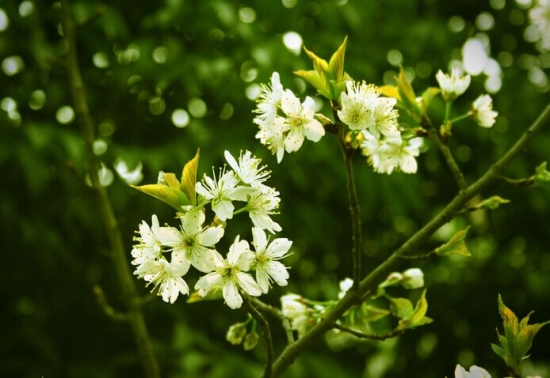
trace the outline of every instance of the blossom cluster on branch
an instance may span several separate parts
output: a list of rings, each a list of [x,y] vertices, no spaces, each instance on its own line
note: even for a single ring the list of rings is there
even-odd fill
[[[176,217],[180,223],[178,227],[160,225],[155,214],[150,225],[143,221],[139,228],[132,254],[132,264],[136,266],[134,274],[143,279],[167,302],[174,303],[180,294],[189,295],[189,287],[184,278],[191,266],[204,275],[199,278],[194,287],[202,298],[220,291],[227,305],[233,309],[241,307],[243,301],[241,291],[252,296],[259,296],[268,292],[273,282],[281,286],[286,285],[289,277],[287,267],[278,261],[288,255],[293,242],[285,238],[276,238],[272,240],[267,236],[266,231],[272,234],[281,231],[281,226],[272,220],[271,215],[276,213],[280,200],[275,189],[264,184],[271,174],[248,150],[241,154],[237,161],[227,150],[224,155],[231,169],[221,168],[218,175],[206,176],[199,182],[189,172],[196,172],[198,157],[192,161],[190,169],[184,170],[181,184],[174,183],[175,175],[161,172],[157,184],[137,188],[171,204],[178,210]],[[229,248],[225,258],[217,251],[216,246],[225,234],[225,227],[234,215],[247,211],[253,224],[251,244],[237,235]],[[211,210],[215,218],[210,224],[206,224],[207,205]],[[173,202],[167,193],[176,194],[188,201]],[[242,203],[242,207],[236,210],[235,203]]]

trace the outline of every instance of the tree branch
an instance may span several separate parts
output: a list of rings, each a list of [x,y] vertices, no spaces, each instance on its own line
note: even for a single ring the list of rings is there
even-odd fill
[[[160,376],[158,364],[153,350],[139,302],[140,302],[129,266],[120,230],[107,190],[100,184],[98,175],[100,164],[93,150],[93,145],[95,138],[95,128],[89,111],[87,98],[79,66],[77,54],[76,27],[70,13],[69,0],[61,0],[61,13],[64,37],[68,40],[69,49],[66,65],[73,105],[75,110],[76,118],[80,125],[82,134],[85,144],[86,154],[90,179],[99,203],[99,209],[109,241],[112,260],[117,274],[122,296],[127,300],[128,306],[127,318],[131,327],[146,377],[155,378]]]
[[[263,378],[272,378],[272,369],[274,358],[274,351],[272,337],[270,328],[269,324],[265,318],[258,309],[255,308],[250,298],[247,294],[243,293],[244,303],[246,309],[249,313],[258,323],[262,329],[264,341],[266,345],[266,364],[264,373]]]
[[[394,338],[404,333],[406,329],[396,329],[392,331],[382,334],[367,334],[357,331],[348,328],[337,324],[333,324],[332,328],[337,329],[357,337],[371,340],[382,341],[392,338]]]
[[[402,257],[413,253],[438,229],[443,225],[472,198],[478,194],[500,177],[503,170],[527,145],[536,133],[550,122],[550,105],[545,108],[537,119],[524,133],[500,160],[493,164],[483,176],[465,190],[458,193],[448,204],[445,208],[410,238],[387,259],[362,280],[359,289],[359,295],[363,295],[373,289],[386,278],[389,273],[396,271],[403,261]],[[355,303],[355,294],[350,291],[329,311],[325,314],[322,320],[314,326],[302,337],[285,348],[273,365],[273,376],[277,377],[285,371],[303,351],[326,332],[333,327],[334,323]]]

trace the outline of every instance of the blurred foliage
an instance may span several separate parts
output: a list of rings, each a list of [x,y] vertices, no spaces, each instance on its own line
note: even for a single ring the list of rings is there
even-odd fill
[[[256,129],[252,124],[254,102],[246,96],[278,70],[283,85],[303,95],[315,93],[291,72],[312,67],[305,53],[285,47],[284,33],[297,32],[307,47],[326,60],[347,35],[346,71],[354,78],[378,84],[391,84],[399,66],[390,64],[389,57],[401,56],[404,69],[413,76],[416,91],[435,84],[435,73],[460,57],[460,49],[467,38],[481,34],[489,39],[491,54],[503,67],[503,87],[492,97],[500,118],[491,130],[482,129],[467,121],[453,129],[451,148],[470,183],[486,170],[529,125],[548,102],[548,86],[529,79],[534,68],[548,72],[550,57],[523,40],[528,10],[512,1],[360,0],[204,1],[172,0],[141,2],[74,1],[74,17],[81,22],[78,51],[93,118],[98,126],[97,153],[111,173],[116,159],[123,159],[131,167],[143,163],[144,184],[156,182],[158,171],[176,172],[201,149],[200,175],[223,162],[223,150],[249,149],[267,163],[273,171],[271,183],[282,193],[281,215],[275,220],[283,226],[283,236],[294,241],[290,287],[274,290],[265,300],[274,305],[287,290],[318,300],[336,298],[338,281],[351,274],[350,229],[344,173],[338,146],[328,135],[319,144],[306,143],[298,153],[286,156],[280,165],[254,137]],[[3,0],[0,5],[6,20],[0,34],[0,84],[0,155],[3,276],[0,353],[0,375],[15,377],[130,377],[142,375],[131,333],[125,324],[113,323],[102,314],[92,293],[92,285],[101,284],[115,308],[121,302],[94,196],[86,183],[86,163],[78,127],[73,118],[63,58],[68,47],[59,29],[59,2]],[[550,255],[550,193],[547,188],[513,188],[500,181],[484,194],[485,199],[495,194],[512,202],[496,210],[460,217],[441,229],[426,248],[428,252],[471,223],[467,241],[472,257],[452,256],[418,264],[425,271],[432,324],[408,332],[395,341],[354,343],[328,335],[292,365],[287,377],[440,377],[452,374],[455,364],[478,364],[502,376],[506,371],[490,348],[498,323],[497,292],[521,316],[534,309],[533,322],[549,319]],[[224,341],[227,327],[245,317],[243,312],[229,310],[218,303],[187,304],[181,299],[172,306],[155,299],[145,312],[164,377],[260,377],[264,359],[263,345],[249,353]],[[364,232],[364,271],[371,270],[435,214],[458,189],[437,150],[432,146],[420,158],[418,175],[375,175],[358,155],[356,169]],[[141,221],[156,213],[162,222],[170,221],[171,208],[135,191],[115,175],[109,190],[130,253],[133,233]],[[527,178],[542,161],[549,160],[550,132],[547,127],[505,173],[512,178]],[[549,328],[542,329],[532,348],[532,374],[550,375]],[[458,106],[467,109],[468,93],[483,92],[484,76],[478,76]],[[284,333],[272,319],[277,352],[284,346]],[[492,16],[494,23],[485,31],[479,15]],[[433,112],[442,112],[443,104],[434,102]]]

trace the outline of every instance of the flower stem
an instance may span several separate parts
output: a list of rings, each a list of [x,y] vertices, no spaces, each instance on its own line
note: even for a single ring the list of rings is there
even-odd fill
[[[361,258],[362,252],[362,238],[361,225],[360,208],[355,184],[353,168],[353,155],[354,149],[347,145],[345,141],[345,125],[338,120],[336,110],[333,115],[337,121],[338,131],[337,136],[341,151],[344,159],[347,182],[347,187],[349,203],[349,208],[352,225],[352,248],[353,270],[353,292],[357,292],[359,288],[359,283],[362,276]]]
[[[105,188],[100,184],[98,175],[100,164],[92,149],[95,138],[95,128],[89,110],[84,84],[81,75],[77,55],[76,28],[70,13],[69,0],[61,0],[61,15],[64,35],[70,48],[67,57],[67,66],[68,80],[77,119],[80,125],[82,134],[85,144],[90,179],[99,203],[99,209],[109,241],[112,260],[117,274],[122,295],[126,300],[128,305],[126,317],[131,327],[146,377],[151,378],[160,377],[159,367],[153,351],[152,345],[145,322],[141,307],[141,302],[138,295],[129,266],[121,233],[109,196]]]
[[[249,313],[256,321],[260,326],[262,328],[264,341],[266,345],[266,364],[264,373],[263,378],[272,378],[272,370],[274,358],[274,350],[271,332],[270,327],[268,322],[258,309],[256,309],[249,296],[243,293],[244,302],[243,302],[246,309]]]
[[[442,141],[437,131],[433,126],[431,122],[428,118],[424,117],[421,123],[428,132],[428,137],[436,144],[443,155],[445,159],[447,165],[453,174],[458,185],[460,190],[465,190],[468,186],[463,174],[457,164],[447,144]]]

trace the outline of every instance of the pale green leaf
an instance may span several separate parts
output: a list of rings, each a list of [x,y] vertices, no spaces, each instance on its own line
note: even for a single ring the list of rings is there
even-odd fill
[[[546,168],[547,162],[543,162],[542,164],[537,167],[535,172],[534,179],[535,183],[543,186],[550,187],[550,172],[546,170]]]
[[[465,256],[469,256],[471,255],[464,240],[467,234],[469,227],[465,229],[458,232],[454,235],[451,238],[448,242],[435,249],[435,252],[439,255],[447,256],[452,254],[456,254]]]
[[[186,164],[183,170],[181,180],[181,190],[187,197],[190,201],[191,205],[196,206],[196,198],[195,189],[197,173],[198,166],[200,154],[200,150],[198,150],[194,158]]]
[[[148,184],[150,185],[136,186],[131,185],[131,187],[156,198],[166,203],[174,208],[178,211],[181,211],[181,206],[190,205],[189,201],[184,193],[178,190],[163,184]]]

